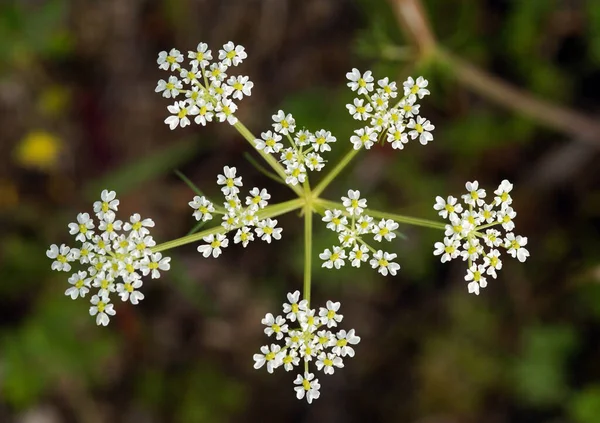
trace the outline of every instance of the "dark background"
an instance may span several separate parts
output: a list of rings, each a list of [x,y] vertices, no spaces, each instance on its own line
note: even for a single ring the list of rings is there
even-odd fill
[[[422,49],[421,39],[403,35],[406,24],[396,12],[413,0],[180,0],[28,1],[2,0],[0,12],[0,422],[47,423],[280,421],[466,423],[471,422],[600,423],[600,184],[598,112],[600,101],[600,2],[593,0],[425,0],[422,7],[441,48],[464,61],[456,61]],[[463,262],[442,265],[431,253],[442,232],[401,225],[405,238],[393,242],[402,268],[398,276],[385,278],[369,269],[313,270],[313,304],[320,305],[329,299],[341,301],[345,329],[354,328],[362,338],[355,357],[332,376],[321,375],[321,398],[310,406],[294,397],[292,373],[254,371],[252,355],[266,340],[259,321],[267,311],[278,313],[286,293],[302,287],[302,224],[294,212],[281,218],[284,239],[276,244],[252,243],[249,248],[229,247],[220,259],[203,259],[193,244],[170,251],[173,267],[162,279],[144,283],[145,300],[137,307],[120,304],[108,328],[96,327],[86,301],[73,301],[63,295],[69,275],[52,272],[45,251],[51,243],[71,242],[66,225],[80,212],[88,212],[104,187],[118,191],[121,217],[138,212],[157,221],[153,234],[159,242],[183,236],[195,223],[187,203],[194,194],[172,171],[178,168],[207,193],[218,192],[214,178],[224,165],[237,166],[247,186],[266,186],[277,203],[291,198],[291,191],[265,178],[243,157],[250,147],[230,126],[221,124],[170,131],[163,121],[170,101],[154,93],[157,79],[166,77],[156,66],[157,52],[175,47],[184,52],[205,40],[215,53],[229,39],[246,47],[249,57],[235,73],[248,74],[255,85],[251,97],[241,101],[238,117],[256,134],[270,126],[270,116],[280,108],[292,113],[299,124],[313,130],[327,128],[339,139],[330,158],[332,163],[350,148],[349,137],[357,126],[343,106],[353,97],[345,85],[345,73],[354,67],[402,82],[408,75],[428,77],[432,94],[423,101],[422,113],[436,125],[434,142],[424,147],[413,141],[403,152],[379,147],[363,153],[323,194],[335,201],[350,188],[361,190],[375,208],[436,220],[434,196],[461,195],[466,181],[476,179],[490,192],[506,177],[515,184],[516,233],[529,237],[530,260],[523,264],[511,259],[479,297],[467,294]],[[336,240],[316,221],[315,255]]]

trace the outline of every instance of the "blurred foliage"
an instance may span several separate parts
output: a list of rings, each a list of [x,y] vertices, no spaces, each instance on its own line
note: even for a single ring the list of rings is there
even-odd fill
[[[65,25],[67,16],[69,2],[65,0],[48,0],[41,2],[27,2],[16,0],[5,0],[0,5],[0,49],[3,53],[0,57],[0,72],[5,71],[8,66],[25,67],[30,65],[32,60],[37,57],[42,58],[50,57],[55,59],[68,53],[72,47],[72,40],[71,35]]]

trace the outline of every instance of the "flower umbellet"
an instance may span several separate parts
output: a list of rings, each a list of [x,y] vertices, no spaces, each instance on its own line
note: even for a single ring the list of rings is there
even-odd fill
[[[170,270],[170,258],[162,256],[160,252],[153,253],[151,249],[156,244],[150,233],[150,228],[154,227],[154,221],[148,218],[144,219],[137,213],[132,215],[128,221],[124,223],[116,218],[119,202],[114,191],[103,190],[100,201],[95,202],[93,207],[98,221],[97,225],[88,213],[80,213],[77,217],[77,222],[68,224],[69,232],[80,244],[77,248],[53,244],[46,253],[47,257],[54,260],[51,266],[53,270],[70,272],[73,264],[79,263],[85,270],[75,271],[67,281],[72,285],[64,293],[74,299],[85,298],[87,294],[97,288],[96,294],[91,297],[90,315],[96,316],[96,324],[105,326],[116,313],[110,300],[110,296],[115,293],[124,302],[128,301],[132,304],[137,304],[145,298],[140,289],[143,285],[142,276],[149,276],[153,279],[159,278],[161,272]]]
[[[73,299],[91,297],[90,313],[99,325],[107,325],[116,312],[111,297],[136,305],[143,300],[143,278],[156,279],[170,268],[170,259],[161,255],[168,249],[191,243],[200,243],[196,250],[206,259],[220,257],[226,248],[245,247],[259,239],[270,244],[281,239],[283,230],[278,221],[280,215],[298,211],[304,222],[304,269],[302,299],[299,290],[288,294],[280,315],[267,313],[261,322],[270,341],[254,355],[254,367],[272,373],[277,369],[297,373],[293,382],[297,398],[311,403],[320,397],[319,371],[332,376],[345,366],[346,359],[355,355],[354,347],[361,341],[354,329],[340,329],[343,319],[340,302],[327,301],[324,307],[311,308],[311,296],[313,261],[313,215],[319,215],[323,226],[335,233],[333,244],[318,254],[322,266],[333,271],[347,265],[357,268],[366,265],[383,276],[392,277],[400,272],[399,255],[392,251],[402,225],[415,225],[445,232],[443,241],[435,243],[433,254],[443,262],[460,259],[466,263],[467,290],[478,295],[490,278],[495,279],[503,265],[501,251],[522,262],[528,258],[527,238],[514,233],[516,213],[511,195],[514,186],[506,180],[490,195],[475,181],[466,183],[467,193],[460,197],[437,197],[434,208],[445,223],[372,209],[359,190],[350,189],[337,201],[326,200],[322,194],[359,152],[387,143],[395,150],[430,144],[435,126],[421,114],[421,100],[430,94],[427,80],[420,76],[398,84],[387,77],[376,80],[372,72],[353,69],[346,74],[348,87],[356,95],[346,107],[351,117],[360,123],[351,138],[347,153],[335,164],[328,163],[328,153],[340,143],[328,129],[306,129],[289,111],[279,110],[271,116],[271,125],[255,136],[236,116],[239,102],[251,94],[254,87],[248,76],[228,74],[248,57],[245,48],[230,41],[214,52],[202,41],[187,56],[175,48],[158,53],[157,66],[170,74],[157,82],[155,91],[170,101],[166,123],[171,130],[210,123],[227,123],[235,129],[272,169],[263,172],[294,192],[298,198],[274,204],[266,188],[254,187],[246,192],[236,167],[225,165],[216,180],[221,202],[199,193],[189,201],[193,216],[199,223],[191,234],[157,245],[150,233],[155,222],[136,213],[125,223],[117,218],[119,202],[114,191],[104,190],[93,208],[97,221],[82,212],[68,225],[69,233],[82,245],[73,248],[65,244],[51,246],[47,252],[53,270],[70,273],[65,294]],[[313,179],[316,172],[325,173],[316,183]],[[78,262],[84,268],[73,269]]]

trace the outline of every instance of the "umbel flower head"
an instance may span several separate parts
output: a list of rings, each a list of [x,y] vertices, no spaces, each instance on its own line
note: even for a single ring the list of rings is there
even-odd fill
[[[325,165],[325,160],[320,154],[331,150],[331,144],[336,143],[336,138],[328,131],[324,129],[319,130],[314,133],[304,129],[296,131],[296,121],[290,113],[286,114],[283,110],[279,110],[277,114],[272,116],[273,122],[273,131],[269,130],[262,133],[260,139],[255,139],[254,144],[256,148],[270,154],[276,154],[285,167],[286,184],[295,185],[305,182],[308,170],[313,171],[321,171]]]
[[[224,45],[218,52],[218,61],[213,61],[213,55],[207,44],[200,42],[195,51],[188,51],[189,63],[187,69],[182,67],[184,58],[180,51],[174,48],[167,52],[160,52],[157,61],[160,69],[176,73],[165,80],[159,80],[155,92],[162,93],[162,97],[174,99],[174,103],[167,108],[172,115],[165,119],[171,130],[179,126],[184,127],[191,124],[191,118],[197,124],[205,125],[214,119],[220,122],[227,122],[232,125],[238,121],[234,114],[238,108],[233,100],[241,100],[245,96],[250,96],[253,84],[247,76],[228,76],[227,72],[230,67],[239,65],[247,56],[244,47],[234,45],[232,41]]]
[[[440,216],[451,221],[446,226],[444,241],[435,243],[434,255],[440,255],[443,263],[459,257],[468,262],[467,273],[464,279],[468,282],[468,292],[478,295],[481,288],[485,288],[487,284],[487,276],[497,278],[497,273],[502,267],[501,250],[505,250],[508,255],[523,262],[529,257],[529,251],[525,247],[528,238],[513,234],[515,226],[514,221],[516,213],[512,207],[512,199],[510,193],[514,187],[508,180],[503,180],[488,202],[485,201],[487,194],[476,181],[466,183],[467,193],[461,196],[463,204],[459,203],[457,198],[450,196],[446,199],[438,196],[434,208]]]
[[[371,236],[375,242],[391,241],[397,236],[395,232],[399,225],[393,219],[383,219],[376,221],[370,216],[363,212],[367,205],[367,200],[360,197],[360,190],[348,190],[348,197],[342,197],[342,204],[346,210],[325,210],[322,220],[327,223],[327,228],[337,233],[340,244],[327,249],[318,256],[323,260],[322,267],[339,269],[349,261],[353,267],[360,267],[363,263],[368,261],[372,268],[385,276],[389,274],[394,276],[400,268],[400,265],[392,261],[398,256],[394,253],[389,253],[382,250],[373,248],[365,239]]]
[[[93,208],[98,221],[97,225],[88,213],[79,213],[75,222],[68,225],[69,231],[81,245],[76,249],[63,244],[60,246],[53,244],[46,253],[47,257],[53,260],[51,268],[57,271],[70,272],[72,268],[71,264],[77,262],[86,270],[77,270],[68,279],[70,286],[64,293],[73,299],[84,298],[92,289],[96,292],[91,298],[90,315],[96,316],[96,324],[106,326],[109,322],[109,317],[116,314],[110,296],[115,292],[121,300],[135,305],[145,298],[140,291],[142,284],[142,276],[149,276],[154,279],[159,278],[162,272],[170,269],[170,258],[162,256],[160,252],[152,253],[151,248],[156,244],[150,233],[150,228],[154,227],[154,222],[148,218],[144,219],[138,214],[133,214],[126,223],[116,218],[119,202],[114,191],[103,190],[101,194],[101,200],[94,203]]]
[[[352,91],[356,91],[358,95],[351,104],[346,105],[351,116],[356,120],[365,122],[366,126],[357,130],[350,140],[356,150],[363,148],[370,149],[377,141],[385,139],[395,149],[403,149],[410,139],[418,139],[421,144],[425,145],[433,140],[432,131],[436,128],[426,119],[419,116],[420,106],[417,101],[430,93],[426,88],[429,82],[420,76],[415,80],[410,76],[403,84],[403,96],[399,97],[396,82],[390,82],[387,77],[377,81],[375,85],[371,70],[362,73],[355,67],[351,72],[347,72],[348,86]]]
[[[334,374],[336,368],[344,368],[343,360],[347,357],[354,357],[355,353],[353,346],[360,342],[360,337],[356,336],[354,329],[347,331],[342,329],[334,333],[329,329],[335,328],[342,322],[343,316],[339,314],[340,302],[327,301],[326,307],[320,307],[318,314],[316,310],[309,308],[307,300],[300,300],[300,291],[287,294],[287,302],[283,304],[283,315],[275,316],[269,312],[261,322],[265,327],[264,331],[266,335],[273,338],[283,344],[271,343],[260,348],[260,353],[254,354],[254,369],[265,367],[269,373],[280,367],[287,371],[292,371],[303,362],[304,371],[298,374],[294,380],[296,395],[299,400],[305,398],[309,404],[320,396],[320,384],[314,373],[309,372],[309,363],[313,362],[317,369],[325,374]]]
[[[199,221],[207,221],[212,219],[214,214],[222,215],[222,224],[223,232],[209,235],[203,238],[206,243],[198,247],[198,251],[205,257],[218,257],[229,244],[226,233],[235,231],[234,240],[235,244],[241,243],[244,248],[248,243],[256,239],[250,228],[254,227],[254,232],[258,238],[269,243],[274,239],[277,240],[281,239],[282,228],[277,227],[278,220],[269,218],[259,219],[258,212],[266,207],[271,196],[266,189],[253,188],[245,199],[245,203],[239,198],[240,189],[243,185],[241,176],[237,176],[237,168],[225,166],[222,174],[218,175],[217,184],[222,186],[221,190],[225,198],[223,206],[218,208],[204,196],[195,196],[188,205],[194,209],[193,216]]]

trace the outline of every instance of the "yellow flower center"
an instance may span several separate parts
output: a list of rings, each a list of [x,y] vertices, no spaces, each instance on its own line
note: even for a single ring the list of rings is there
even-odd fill
[[[273,233],[273,229],[272,228],[267,226],[263,230],[264,233],[269,235]]]
[[[384,259],[380,259],[378,262],[379,266],[383,267],[387,267],[389,263],[388,261]]]
[[[268,361],[270,361],[276,358],[274,357],[276,356],[274,352],[270,352],[265,355],[265,359]]]
[[[60,254],[57,257],[57,261],[59,261],[61,263],[65,263],[67,262],[67,258],[64,255]]]
[[[86,226],[84,225],[86,224],[80,224],[79,227],[79,231],[83,234],[85,234],[88,230]]]
[[[418,93],[419,90],[419,86],[418,85],[414,85],[413,88],[412,86],[410,91],[413,95],[414,94]]]
[[[347,340],[343,338],[337,341],[336,345],[340,347],[343,347],[347,345]]]
[[[456,249],[453,245],[448,245],[450,246],[446,246],[444,250],[445,250],[446,253],[450,254],[454,253]]]
[[[84,285],[84,281],[83,279],[79,279],[75,284],[75,286],[77,289],[81,289]]]
[[[100,301],[96,304],[99,313],[100,313],[104,312],[106,305],[104,302]]]
[[[297,313],[299,310],[299,309],[298,305],[294,303],[294,304],[291,305],[291,310],[293,313]],[[292,339],[294,338],[293,336]]]
[[[158,263],[156,262],[151,262],[152,263],[149,263],[148,267],[150,268],[148,269],[154,270],[158,268]]]
[[[329,319],[333,319],[335,316],[335,311],[333,310],[329,310],[327,314],[327,318]]]
[[[281,327],[277,324],[273,324],[271,327],[272,329],[275,333],[279,333],[281,331]]]
[[[187,114],[187,110],[186,108],[182,108],[178,113],[178,115],[177,115],[179,119],[180,119],[184,118]]]
[[[213,249],[220,247],[221,243],[219,240],[216,239],[210,244]]]
[[[310,390],[311,386],[310,387],[310,382],[306,379],[304,379],[302,383],[302,385],[305,391],[306,391]]]
[[[323,360],[323,363],[324,365],[329,367],[333,365],[333,361],[331,359],[327,358]]]

